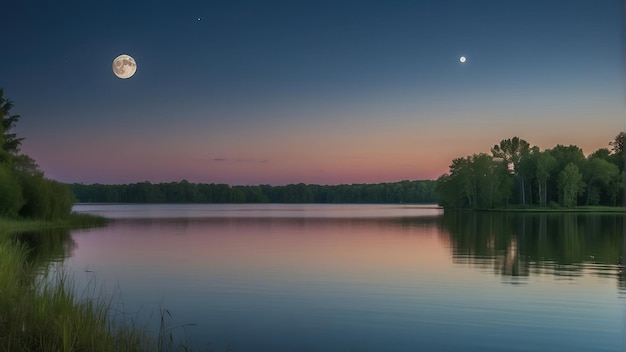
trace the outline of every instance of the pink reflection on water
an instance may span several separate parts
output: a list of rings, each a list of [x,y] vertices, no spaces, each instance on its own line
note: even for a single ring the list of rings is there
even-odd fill
[[[372,281],[396,279],[398,275],[428,275],[435,268],[449,267],[449,251],[440,241],[439,233],[433,221],[425,226],[403,225],[394,220],[311,218],[209,218],[205,219],[162,219],[118,220],[107,228],[95,229],[74,235],[80,249],[74,254],[74,261],[97,263],[104,270],[109,266],[145,271],[147,276],[161,275],[169,273],[208,279],[212,276],[234,275],[245,278],[273,275],[296,278],[329,278]]]

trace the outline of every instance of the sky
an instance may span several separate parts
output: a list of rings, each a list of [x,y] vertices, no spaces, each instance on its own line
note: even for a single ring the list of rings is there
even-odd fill
[[[436,1],[359,0],[243,1],[43,1],[9,0],[2,12],[6,14],[0,22],[3,48],[0,58],[0,86],[14,105],[12,113],[22,115],[15,131],[24,138],[22,152],[34,158],[48,177],[64,182],[99,183],[169,182],[180,181],[242,185],[305,183],[326,184],[374,183],[437,178],[447,171],[452,159],[486,151],[503,139],[517,136],[544,149],[560,144],[579,146],[588,154],[607,145],[621,131],[626,130],[624,23],[624,2],[620,0]],[[134,77],[120,80],[112,71],[112,61],[120,54],[132,55],[138,65]]]

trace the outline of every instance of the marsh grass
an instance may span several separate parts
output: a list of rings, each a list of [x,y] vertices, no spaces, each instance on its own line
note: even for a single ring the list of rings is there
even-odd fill
[[[111,313],[112,302],[103,296],[77,297],[72,280],[68,274],[62,271],[49,273],[53,276],[41,280],[41,273],[37,274],[34,267],[30,267],[27,260],[27,250],[18,243],[3,238],[0,242],[0,255],[2,266],[0,273],[0,293],[2,297],[0,301],[0,349],[7,351],[151,351],[151,340],[148,334],[129,322],[115,323]]]
[[[61,265],[52,265],[42,266],[39,260],[33,259],[33,248],[18,240],[14,233],[24,230],[50,229],[49,222],[29,221],[21,224],[12,220],[2,219],[0,229],[0,351],[117,351],[121,352],[134,351],[187,351],[192,350],[185,341],[179,343],[173,333],[174,329],[183,327],[170,327],[166,324],[172,316],[167,309],[160,309],[160,320],[161,328],[156,334],[137,323],[136,317],[125,312],[119,288],[113,293],[108,293],[98,288],[94,278],[81,289],[77,288],[72,276],[65,271]],[[86,226],[94,226],[94,217],[80,215],[72,220],[76,228],[76,218]]]

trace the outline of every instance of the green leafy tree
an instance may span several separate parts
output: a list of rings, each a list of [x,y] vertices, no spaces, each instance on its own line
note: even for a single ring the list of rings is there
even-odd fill
[[[475,184],[472,183],[472,172],[470,168],[470,157],[467,158],[457,158],[453,160],[450,169],[450,179],[448,180],[446,192],[455,192],[458,194],[458,198],[455,203],[462,207],[465,202],[465,204],[465,206],[476,207],[476,191]],[[462,201],[464,199],[468,200],[466,202]]]
[[[548,184],[547,182],[551,175],[553,171],[557,166],[557,160],[552,156],[550,151],[546,150],[537,154],[536,161],[536,178],[538,190],[540,205],[545,207],[547,204],[547,196]]]
[[[448,173],[441,176],[437,181],[436,189],[440,205],[445,207],[468,208],[487,208],[507,205],[511,202],[522,205],[535,204],[544,207],[553,202],[557,202],[565,206],[573,206],[579,203],[594,205],[618,203],[625,181],[619,181],[623,174],[623,151],[624,133],[620,133],[610,144],[612,149],[600,148],[588,157],[584,155],[582,149],[574,145],[558,145],[551,149],[541,151],[539,147],[530,147],[528,143],[516,137],[503,140],[491,149],[491,155],[479,154],[453,160]],[[512,192],[516,188],[520,192]]]
[[[24,204],[24,201],[22,193],[22,188],[18,179],[14,172],[6,165],[0,165],[0,217],[8,217],[13,218],[18,216],[20,210]]]
[[[463,158],[457,158],[453,160],[449,173],[440,177],[437,182],[437,190],[440,204],[445,207],[464,208],[491,208],[505,205],[511,193],[512,182],[509,176],[507,164],[500,160],[496,160],[488,154],[482,153]]]
[[[23,154],[19,154],[12,158],[12,166],[14,171],[20,174],[28,175],[35,176],[33,175],[43,174],[35,160],[27,155]]]
[[[528,142],[518,137],[513,137],[513,138],[500,141],[499,145],[495,145],[490,149],[494,158],[502,160],[513,174],[519,178],[521,204],[526,205],[525,179],[524,174],[520,172],[520,163],[523,158],[528,156],[530,152],[530,146]]]
[[[624,171],[625,156],[624,153],[624,144],[626,137],[626,132],[621,132],[608,144],[611,146],[611,150],[610,161],[618,166],[619,171]],[[626,179],[622,182],[626,183]]]
[[[0,88],[0,216],[6,216],[13,217],[18,216],[51,220],[69,215],[75,199],[69,187],[58,182],[46,179],[33,159],[24,154],[20,154],[20,147],[24,138],[20,138],[12,131],[21,117],[10,113],[14,103],[4,97],[4,91]]]
[[[492,174],[493,172],[493,158],[485,153],[475,154],[470,158],[471,181],[475,199],[474,206],[476,208],[490,208],[493,204],[493,195],[494,183],[497,182]]]
[[[626,138],[626,132],[620,132],[609,144],[612,148],[613,153],[623,153],[624,151],[624,145]]]
[[[476,169],[480,170],[477,176],[479,185],[478,190],[479,208],[493,208],[507,205],[513,186],[513,181],[509,174],[509,168],[507,164],[498,160],[494,160],[490,155],[484,154],[479,154],[472,159]]]
[[[609,149],[605,148],[601,148],[589,155],[589,158],[595,157],[603,160],[610,161],[610,158],[611,152]]]
[[[0,130],[2,137],[1,143],[2,147],[2,150],[14,155],[18,154],[23,138],[18,138],[16,134],[11,132],[21,117],[18,115],[12,115],[10,111],[13,107],[13,102],[5,98],[3,89],[0,88],[0,111],[1,125]]]
[[[565,202],[562,198],[563,194],[560,190],[560,187],[558,181],[560,172],[570,163],[576,165],[580,171],[586,161],[586,158],[582,149],[574,145],[565,146],[560,144],[549,150],[551,154],[557,161],[557,166],[553,169],[548,182],[547,188],[549,195],[547,202],[555,201],[562,205]]]
[[[608,195],[611,191],[609,187],[612,181],[620,174],[617,166],[605,160],[595,156],[591,156],[584,165],[583,172],[584,181],[587,187],[586,192],[586,205],[598,205],[600,200],[600,193],[604,190]]]
[[[558,145],[549,150],[551,154],[557,161],[557,167],[555,171],[557,174],[564,169],[566,165],[571,163],[577,166],[579,170],[582,168],[586,160],[586,158],[581,148],[577,146],[573,145],[566,146],[562,145]]]
[[[583,177],[578,168],[574,163],[570,162],[559,174],[558,181],[559,188],[562,195],[562,206],[571,207],[576,205],[576,198],[579,192],[583,190],[585,185],[583,181]]]
[[[535,195],[533,192],[533,188],[536,184],[537,162],[538,157],[541,152],[538,146],[533,146],[528,152],[523,155],[520,159],[518,171],[519,176],[524,180],[524,191],[529,197],[525,197],[527,202],[526,204],[533,205],[535,201]],[[537,193],[536,197],[539,197],[538,191]],[[536,203],[540,203],[539,198]]]
[[[617,201],[622,193],[623,195],[624,186],[626,178],[626,172],[622,171],[621,173],[617,173],[610,181],[608,187],[608,191],[611,203],[612,206],[617,206]]]
[[[40,175],[26,176],[21,179],[25,203],[19,213],[22,217],[49,220],[64,218],[70,214],[72,206],[76,200],[72,192],[67,185],[51,180],[45,179],[41,173]]]

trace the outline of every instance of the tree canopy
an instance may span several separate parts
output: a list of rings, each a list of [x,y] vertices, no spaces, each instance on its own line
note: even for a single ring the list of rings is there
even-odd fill
[[[624,157],[623,147],[625,134],[623,131],[608,143],[611,149],[601,148],[591,153],[586,157],[582,149],[574,145],[557,145],[550,149],[541,150],[518,137],[503,140],[491,148],[491,155],[483,153],[453,160],[449,168],[449,172],[439,177],[436,188],[439,204],[447,208],[463,208],[484,209],[514,206],[557,206],[570,207],[578,205],[620,205],[623,197]]]
[[[4,92],[0,88],[0,213],[0,217],[9,217],[14,218],[19,217],[36,218],[50,220],[64,217],[70,214],[75,199],[71,191],[67,186],[55,181],[46,179],[34,160],[27,155],[20,153],[20,148],[24,138],[20,138],[13,131],[21,116],[10,113],[14,103],[4,97]]]
[[[92,184],[88,185],[76,183],[69,185],[80,202],[115,202],[138,203],[417,203],[428,204],[436,203],[435,186],[435,181],[430,180],[414,181],[403,181],[390,183],[368,184],[335,185],[295,184],[280,186],[263,185],[255,186],[232,186],[225,184],[215,184],[191,183],[184,180],[180,182],[161,183],[153,184],[149,182],[143,182],[131,184],[115,185]]]

